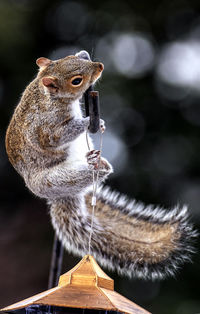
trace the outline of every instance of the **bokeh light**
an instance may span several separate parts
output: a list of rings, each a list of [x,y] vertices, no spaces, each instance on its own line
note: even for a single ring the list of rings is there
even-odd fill
[[[154,61],[155,53],[153,45],[148,37],[141,33],[110,33],[103,38],[99,40],[96,50],[97,57],[104,60],[108,70],[113,71],[114,69],[119,73],[127,77],[131,78],[138,77],[142,76],[153,67]]]
[[[196,41],[184,41],[182,42],[176,42],[168,44],[163,50],[160,55],[158,64],[157,69],[157,73],[160,79],[170,84],[180,86],[184,88],[190,87],[190,88],[196,90],[194,91],[199,91],[200,81],[200,57],[199,59],[200,51],[200,42]]]
[[[103,62],[105,67],[102,77],[94,88],[100,92],[100,104],[101,118],[105,120],[106,130],[103,136],[103,155],[114,165],[114,173],[108,179],[110,187],[147,204],[157,204],[168,208],[178,204],[187,204],[192,215],[191,220],[197,227],[200,222],[200,166],[199,162],[200,136],[200,4],[194,0],[181,0],[154,2],[119,0],[100,1],[60,0],[0,0],[0,7],[0,102],[0,148],[1,152],[0,163],[1,178],[0,183],[0,246],[1,252],[6,252],[0,257],[1,280],[0,301],[3,306],[46,289],[53,233],[46,203],[33,197],[26,188],[23,181],[11,166],[6,155],[4,142],[7,125],[23,91],[29,82],[35,77],[37,70],[35,60],[41,56],[48,57],[54,60],[73,54],[82,49],[88,50],[93,60]],[[193,264],[189,264],[182,268],[176,278],[154,283],[120,277],[113,273],[109,274],[115,281],[118,291],[155,314],[181,314],[197,313],[200,308],[199,293],[200,269],[199,254],[193,256]],[[72,268],[76,262],[70,253],[65,255],[64,270]],[[99,134],[94,139],[96,149],[99,149]],[[31,258],[24,259],[25,254]]]
[[[112,164],[114,169],[114,173],[112,175],[113,177],[117,176],[125,169],[128,157],[128,152],[124,142],[123,141],[120,137],[116,135],[115,131],[110,129],[108,130],[107,130],[103,136],[103,147],[102,156],[108,160]],[[100,149],[100,137],[99,132],[97,135],[93,135],[92,137],[95,145],[95,149]]]
[[[141,34],[130,34],[118,34],[115,39],[113,45],[112,49],[114,65],[117,71],[122,74],[128,77],[134,77],[141,76],[145,73],[152,68],[154,59],[154,49],[152,44],[148,38]]]

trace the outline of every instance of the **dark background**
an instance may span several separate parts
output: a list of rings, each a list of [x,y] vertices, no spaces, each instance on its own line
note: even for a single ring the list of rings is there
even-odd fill
[[[200,164],[199,159],[200,137],[200,2],[192,0],[157,1],[105,0],[70,1],[24,0],[0,0],[0,172],[1,176],[0,185],[0,306],[2,307],[47,289],[48,274],[50,262],[53,233],[46,204],[29,193],[22,180],[8,162],[4,144],[5,132],[13,111],[25,87],[37,73],[36,58],[43,56],[56,59],[86,48],[92,55],[94,60],[101,61],[106,65],[102,80],[96,87],[100,91],[102,117],[106,120],[107,130],[104,136],[104,154],[114,166],[115,172],[109,179],[109,186],[147,204],[151,203],[158,204],[168,208],[177,204],[188,204],[196,229],[200,223]],[[106,271],[115,281],[115,290],[156,314],[189,314],[200,313],[199,287],[200,275],[200,260],[196,243],[197,253],[193,257],[193,264],[185,264],[176,277],[154,282],[134,279],[130,280]],[[68,271],[80,259],[66,253],[62,271]]]

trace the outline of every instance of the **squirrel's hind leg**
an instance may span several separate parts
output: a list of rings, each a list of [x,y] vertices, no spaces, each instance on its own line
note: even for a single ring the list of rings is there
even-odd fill
[[[85,191],[86,188],[92,185],[93,179],[93,174],[91,170],[87,164],[80,165],[79,168],[74,169],[69,165],[65,161],[53,167],[38,171],[30,174],[24,178],[27,186],[34,194],[38,196],[49,200],[60,199],[67,197],[69,195],[75,195]],[[101,181],[105,179],[109,174],[112,168],[107,168],[105,167],[99,170],[99,180]]]

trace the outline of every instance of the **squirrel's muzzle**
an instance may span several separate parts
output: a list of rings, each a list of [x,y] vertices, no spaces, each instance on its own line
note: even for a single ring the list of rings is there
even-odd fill
[[[104,69],[104,67],[103,63],[98,63],[98,66],[101,73]]]

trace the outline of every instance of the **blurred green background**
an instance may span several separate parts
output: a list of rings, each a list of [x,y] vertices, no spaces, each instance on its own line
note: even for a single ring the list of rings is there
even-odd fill
[[[192,219],[197,229],[200,222],[200,164],[199,160],[200,140],[200,2],[193,0],[155,1],[107,0],[95,1],[0,0],[0,172],[1,176],[0,185],[0,306],[2,307],[47,289],[48,275],[54,233],[51,226],[46,204],[29,193],[22,180],[10,165],[6,155],[4,141],[6,129],[14,109],[26,85],[33,79],[37,71],[35,60],[42,56],[57,59],[84,49],[91,53],[93,60],[102,61],[105,66],[103,77],[96,87],[100,92],[102,118],[106,121],[107,129],[104,136],[104,155],[114,166],[115,172],[108,180],[111,187],[146,203],[160,204],[168,208],[178,203],[189,205]],[[200,258],[197,241],[197,252],[193,257],[193,264],[184,265],[175,278],[152,282],[133,279],[131,280],[106,271],[115,281],[115,290],[152,312],[156,314],[194,314],[200,313],[199,283],[200,279]],[[69,270],[79,259],[65,253],[63,271]]]

